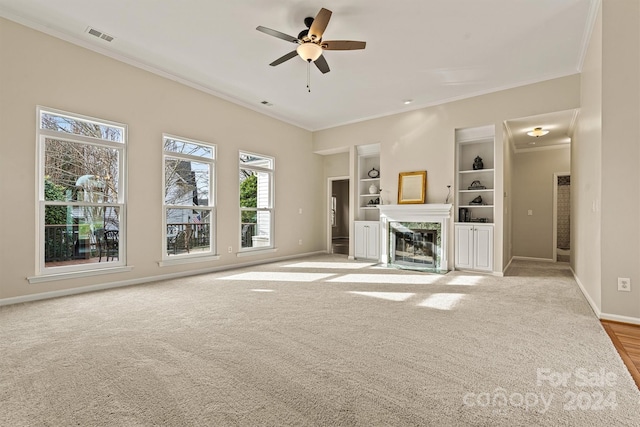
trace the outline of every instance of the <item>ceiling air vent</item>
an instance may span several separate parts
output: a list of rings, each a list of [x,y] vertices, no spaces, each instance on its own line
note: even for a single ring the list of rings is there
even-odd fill
[[[114,38],[114,37],[100,31],[96,29],[88,26],[86,32],[92,35],[108,42],[111,42]]]

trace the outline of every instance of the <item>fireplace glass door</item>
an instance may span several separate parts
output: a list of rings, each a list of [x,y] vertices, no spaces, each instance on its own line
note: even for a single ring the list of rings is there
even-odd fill
[[[423,222],[419,223],[411,222],[389,222],[389,244],[390,264],[399,268],[432,271],[440,271],[441,223]]]

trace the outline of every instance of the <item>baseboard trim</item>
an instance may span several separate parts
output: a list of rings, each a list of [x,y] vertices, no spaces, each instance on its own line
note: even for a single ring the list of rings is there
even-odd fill
[[[121,287],[130,286],[159,281],[178,278],[223,271],[283,261],[321,254],[326,254],[325,250],[306,253],[241,263],[175,273],[164,274],[114,282],[105,283],[55,291],[38,293],[15,297],[5,298],[0,299],[0,306],[10,305],[54,298],[104,290]]]
[[[640,325],[640,318],[625,316],[606,313],[601,313],[600,318],[602,320],[614,321],[614,322],[630,324],[636,325]]]
[[[600,309],[590,296],[583,285],[573,269],[571,267],[571,271],[583,295],[587,301],[594,312],[597,318],[601,320],[606,320],[637,325],[640,325],[640,318],[620,315],[607,313],[602,312]]]
[[[573,269],[574,268],[570,268],[570,270],[583,295],[587,301],[597,318],[600,319],[602,314],[600,309],[595,302],[588,293]]]
[[[553,259],[545,258],[528,257],[520,256],[513,256],[512,258],[512,262],[514,260],[526,260],[530,261],[547,262],[551,262],[551,263],[555,262]]]
[[[507,270],[510,266],[513,261],[513,257],[511,257],[508,263],[504,268],[502,272],[504,277],[504,273],[505,274]]]

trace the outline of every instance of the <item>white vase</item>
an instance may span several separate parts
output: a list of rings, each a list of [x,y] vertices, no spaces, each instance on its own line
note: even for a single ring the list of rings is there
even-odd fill
[[[375,184],[371,184],[369,188],[369,193],[371,194],[375,194],[379,191],[378,190]]]

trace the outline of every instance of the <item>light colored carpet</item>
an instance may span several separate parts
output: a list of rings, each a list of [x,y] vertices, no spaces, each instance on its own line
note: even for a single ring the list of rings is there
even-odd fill
[[[455,272],[443,275],[384,269],[364,263],[347,261],[345,256],[325,255],[243,269],[0,308],[0,426],[257,426],[261,425],[472,426],[640,426],[640,394],[608,338],[582,296],[566,265],[515,262],[505,278]]]

